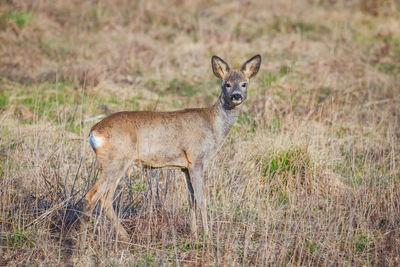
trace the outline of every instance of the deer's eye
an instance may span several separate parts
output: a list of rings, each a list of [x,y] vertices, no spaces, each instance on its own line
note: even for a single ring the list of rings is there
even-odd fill
[[[230,88],[232,86],[230,84],[226,83],[225,86],[226,88]]]
[[[244,89],[247,85],[247,83],[242,83],[241,87],[242,86]]]

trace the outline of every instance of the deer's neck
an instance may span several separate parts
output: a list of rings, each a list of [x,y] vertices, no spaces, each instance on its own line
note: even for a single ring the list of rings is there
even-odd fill
[[[215,126],[221,140],[227,135],[237,120],[240,113],[240,108],[233,108],[229,106],[229,105],[222,95],[218,99],[217,103],[214,104],[213,108],[215,111],[216,117],[215,122]]]

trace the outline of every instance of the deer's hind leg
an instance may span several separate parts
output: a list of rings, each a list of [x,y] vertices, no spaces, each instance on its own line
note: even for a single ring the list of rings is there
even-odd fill
[[[128,234],[119,221],[119,219],[113,208],[112,202],[114,193],[118,184],[125,173],[131,162],[128,157],[122,158],[115,158],[114,160],[110,161],[105,164],[104,161],[101,161],[101,157],[97,157],[98,160],[102,167],[102,171],[100,178],[86,196],[84,201],[83,214],[83,219],[81,223],[81,231],[80,246],[82,249],[85,245],[88,225],[92,212],[99,200],[101,203],[101,208],[103,208],[107,216],[110,220],[118,235],[123,239],[128,239]]]
[[[83,250],[86,243],[87,230],[88,226],[93,210],[95,207],[98,201],[106,189],[106,185],[105,180],[101,177],[90,190],[85,197],[83,201],[83,209],[81,219],[80,233],[79,246]]]
[[[103,209],[104,209],[107,216],[110,220],[112,224],[114,229],[119,237],[124,241],[129,240],[129,236],[127,232],[122,225],[118,216],[113,207],[113,197],[120,180],[125,173],[126,172],[126,168],[122,167],[120,175],[119,173],[119,178],[113,181],[112,182],[107,190],[104,195],[100,199]]]

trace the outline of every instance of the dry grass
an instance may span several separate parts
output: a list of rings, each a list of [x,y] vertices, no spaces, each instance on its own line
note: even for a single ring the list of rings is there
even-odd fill
[[[396,266],[400,264],[400,26],[400,3],[396,0],[323,1],[240,1],[232,3],[221,1],[133,1],[121,0],[79,1],[8,1],[0,5],[0,265],[34,264],[39,265],[230,265],[375,265]],[[109,222],[98,210],[94,217],[86,253],[78,258],[74,252],[77,229],[76,217],[81,207],[80,199],[97,177],[93,154],[86,141],[89,128],[98,120],[97,116],[120,110],[169,110],[210,105],[218,94],[219,86],[211,71],[210,56],[216,54],[236,65],[257,53],[263,56],[262,70],[250,87],[250,95],[242,115],[215,159],[206,170],[211,235],[194,237],[189,234],[189,218],[184,180],[180,171],[170,170],[157,171],[135,170],[121,184],[114,203],[132,237],[130,244],[118,244],[109,228]]]

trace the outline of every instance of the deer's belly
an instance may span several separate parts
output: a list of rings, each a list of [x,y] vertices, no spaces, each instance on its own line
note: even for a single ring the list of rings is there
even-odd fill
[[[174,149],[169,149],[167,150],[154,148],[146,148],[138,149],[135,160],[135,165],[139,166],[160,167],[174,167],[187,168],[189,164],[186,155],[182,150]]]

